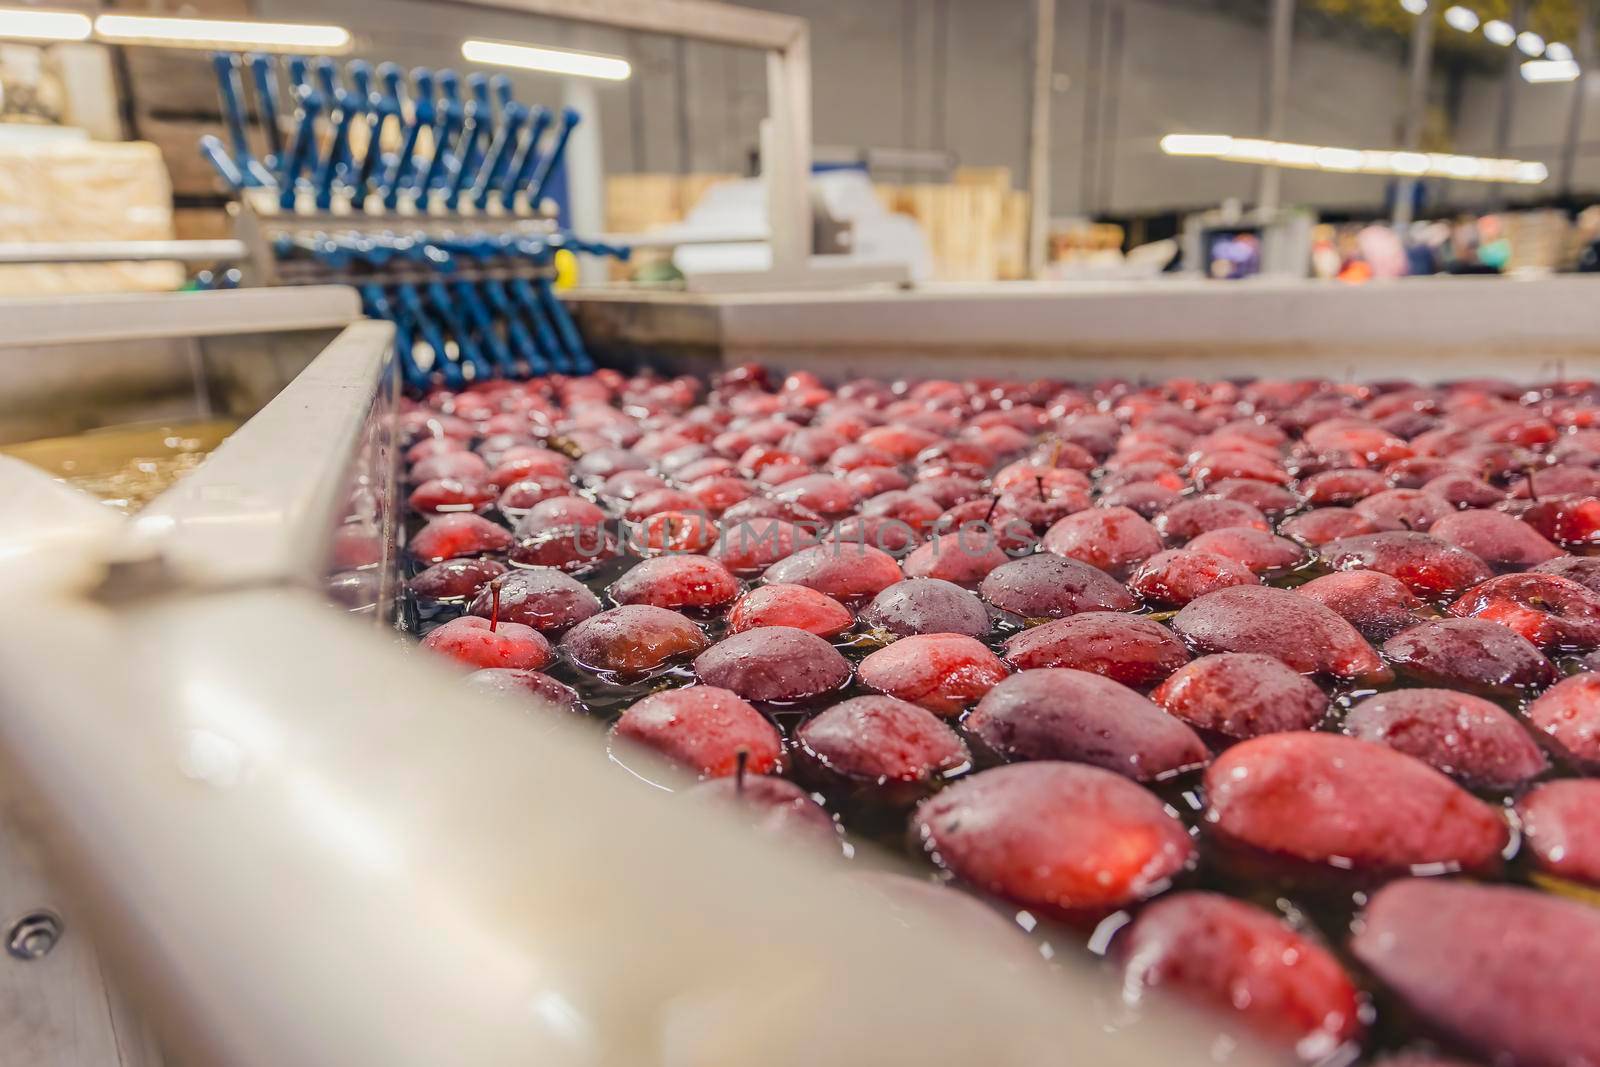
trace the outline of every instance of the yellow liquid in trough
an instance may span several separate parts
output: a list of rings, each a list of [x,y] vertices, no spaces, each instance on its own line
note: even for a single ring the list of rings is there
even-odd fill
[[[139,510],[196,467],[240,424],[232,419],[153,423],[97,429],[73,436],[42,439],[0,447],[0,452],[28,462],[101,499],[106,505],[131,514]]]

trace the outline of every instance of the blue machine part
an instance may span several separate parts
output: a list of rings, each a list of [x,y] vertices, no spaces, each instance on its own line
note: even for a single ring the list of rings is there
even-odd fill
[[[420,393],[440,384],[451,389],[485,378],[587,373],[595,367],[576,325],[554,290],[554,256],[559,249],[627,259],[628,250],[581,239],[564,230],[530,232],[514,220],[539,217],[540,205],[554,200],[561,220],[569,217],[564,155],[580,114],[518,104],[508,78],[471,73],[464,81],[452,71],[412,70],[408,100],[406,73],[396,64],[350,61],[342,71],[332,59],[225,54],[212,56],[228,137],[203,136],[198,149],[230,190],[260,190],[271,203],[251,200],[268,232],[276,231],[270,250],[287,278],[346,281],[359,289],[365,314],[395,323],[398,366],[408,389]],[[253,152],[243,74],[247,66],[266,146],[260,158]],[[283,64],[294,113],[287,134],[280,116],[279,63]],[[239,271],[196,278],[196,288],[238,285]],[[480,214],[513,221],[512,227],[471,221]],[[360,215],[362,226],[340,221]],[[274,213],[288,224],[272,226]]]

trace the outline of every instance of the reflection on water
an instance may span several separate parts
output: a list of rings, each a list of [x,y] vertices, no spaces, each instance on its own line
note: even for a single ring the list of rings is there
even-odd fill
[[[136,512],[200,464],[240,424],[232,419],[139,424],[98,429],[75,435],[0,446],[0,452],[24,460],[101,499],[107,505],[130,514]]]

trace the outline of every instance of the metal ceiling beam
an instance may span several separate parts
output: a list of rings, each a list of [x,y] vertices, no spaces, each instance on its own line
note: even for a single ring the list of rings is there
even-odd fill
[[[1499,110],[1496,117],[1494,155],[1503,158],[1509,155],[1515,108],[1515,97],[1520,80],[1520,66],[1524,58],[1513,45],[1504,49],[1506,56],[1502,74]],[[1505,186],[1491,183],[1486,189],[1486,210],[1501,211],[1506,204]],[[1529,7],[1528,0],[1514,0],[1510,21],[1514,27],[1526,26]]]
[[[1267,75],[1265,86],[1263,137],[1270,140],[1283,140],[1287,111],[1290,74],[1291,51],[1295,13],[1295,0],[1274,0],[1269,28],[1269,46]],[[1267,166],[1260,169],[1257,203],[1262,212],[1276,212],[1281,200],[1281,171],[1279,167]]]
[[[1560,159],[1558,187],[1562,195],[1571,196],[1574,190],[1578,152],[1583,122],[1585,98],[1594,82],[1593,66],[1596,61],[1595,39],[1596,5],[1593,0],[1582,0],[1579,10],[1579,26],[1576,52],[1580,67],[1580,76],[1572,85],[1573,95],[1569,110],[1566,136]]]
[[[1407,109],[1405,117],[1403,148],[1416,152],[1421,146],[1425,122],[1436,13],[1431,5],[1424,13],[1415,17],[1410,42],[1410,76]],[[1406,227],[1413,221],[1415,192],[1419,183],[1412,176],[1397,181],[1393,211],[1393,224],[1397,230]]]
[[[809,28],[806,19],[705,0],[461,0],[474,5],[620,29],[758,49],[766,52],[769,117],[762,129],[763,175],[766,186],[772,269],[765,277],[771,284],[844,285],[845,272],[813,270],[810,185],[812,139]],[[900,273],[877,271],[884,281],[901,281]]]
[[[803,18],[751,9],[707,0],[463,0],[468,3],[560,19],[610,26],[616,28],[768,50],[786,50],[806,36],[808,23]]]
[[[1028,164],[1028,185],[1030,208],[1028,252],[1030,277],[1041,277],[1046,262],[1050,205],[1051,161],[1051,100],[1053,76],[1056,2],[1052,0],[1036,0],[1034,14],[1034,42]]]

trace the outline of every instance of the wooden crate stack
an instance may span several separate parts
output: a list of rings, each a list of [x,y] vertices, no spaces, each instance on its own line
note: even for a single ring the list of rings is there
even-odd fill
[[[605,201],[606,229],[614,233],[641,233],[660,226],[682,221],[709,187],[723,181],[735,180],[737,175],[716,173],[673,174],[657,173],[609,175],[606,180]]]
[[[170,240],[174,235],[171,186],[159,151],[153,144],[138,142],[65,141],[50,143],[11,145],[0,150],[0,242],[40,243],[105,240]],[[100,264],[36,264],[0,266],[0,297],[34,296],[97,292],[166,291],[181,286],[185,273],[174,263],[108,263]]]
[[[914,217],[928,236],[937,278],[944,281],[988,281],[1024,278],[1027,270],[1026,241],[1028,210],[1028,194],[1012,190],[1009,167],[973,167],[956,169],[950,184],[879,185],[879,196],[888,209]]]
[[[1553,270],[1571,269],[1577,259],[1572,246],[1571,235],[1574,228],[1566,213],[1557,209],[1507,213],[1502,218],[1506,236],[1511,246],[1511,257],[1506,270]]]
[[[737,175],[714,173],[674,174],[655,173],[607,175],[605,187],[605,206],[606,230],[616,234],[643,233],[684,220],[707,189],[718,182],[737,179]],[[634,256],[628,263],[613,262],[609,269],[613,280],[625,280],[669,257],[671,253],[661,252]]]
[[[921,226],[929,239],[937,279],[947,281],[988,281],[1026,278],[1029,195],[1012,189],[1011,170],[1005,167],[956,169],[951,183],[875,184],[875,190],[887,210],[912,216]],[[736,176],[706,173],[689,175],[645,173],[610,175],[606,182],[606,227],[612,233],[640,233],[684,219],[709,186]]]

